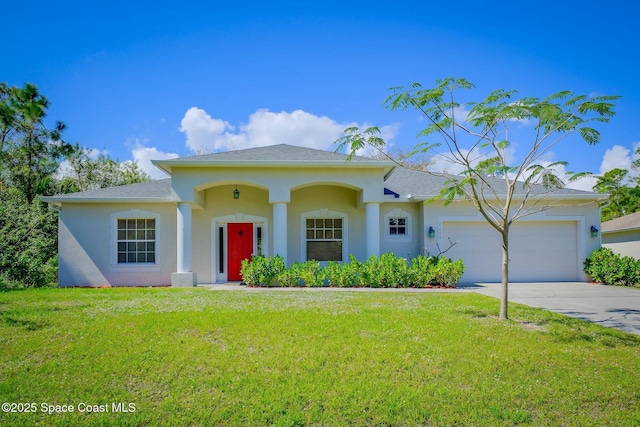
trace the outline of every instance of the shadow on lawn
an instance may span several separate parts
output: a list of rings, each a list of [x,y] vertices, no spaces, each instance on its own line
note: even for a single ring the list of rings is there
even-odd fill
[[[614,347],[618,345],[633,346],[640,346],[640,336],[624,330],[625,325],[620,322],[611,321],[611,319],[606,319],[599,321],[595,321],[587,317],[590,313],[572,311],[574,312],[562,312],[563,317],[554,317],[549,319],[549,324],[558,325],[552,332],[556,340],[562,342],[572,342],[579,341],[598,342],[610,347]],[[598,327],[592,327],[589,325],[597,325]]]
[[[599,321],[594,321],[589,316],[596,313],[572,311],[559,312],[546,310],[515,303],[510,303],[510,319],[507,324],[518,324],[525,329],[538,331],[542,334],[550,334],[555,341],[564,343],[577,342],[589,342],[598,343],[610,347],[621,345],[626,346],[640,346],[640,325],[636,334],[628,330],[628,326],[614,320],[613,317]],[[497,311],[475,306],[463,306],[456,309],[457,312],[472,319],[497,319]],[[632,309],[611,309],[611,313],[636,316],[640,314],[640,310]]]
[[[9,316],[4,315],[0,315],[0,322],[4,323],[5,325],[17,327],[23,327],[30,331],[34,331],[42,329],[48,326],[49,324],[48,322],[36,321],[29,320],[16,318]]]

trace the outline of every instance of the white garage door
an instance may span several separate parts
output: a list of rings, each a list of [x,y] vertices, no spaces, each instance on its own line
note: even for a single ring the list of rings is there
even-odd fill
[[[580,281],[580,273],[577,244],[577,222],[573,221],[558,222],[522,221],[511,226],[510,234],[510,260],[509,273],[511,282],[544,281]],[[457,244],[444,255],[454,259],[462,258],[467,268],[460,282],[499,282],[501,278],[501,239],[499,233],[484,222],[442,222],[441,249],[449,246],[449,239]]]

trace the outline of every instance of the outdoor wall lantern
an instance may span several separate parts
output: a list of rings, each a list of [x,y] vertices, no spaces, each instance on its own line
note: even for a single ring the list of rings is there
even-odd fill
[[[435,236],[435,231],[433,227],[431,225],[428,230],[428,234],[429,238],[434,238]]]
[[[598,235],[598,231],[599,231],[595,226],[591,226],[590,232],[591,230],[591,236],[593,237],[597,237]]]
[[[236,200],[238,200],[240,196],[240,193],[237,187],[237,184],[236,187],[234,191],[233,192],[233,198]]]

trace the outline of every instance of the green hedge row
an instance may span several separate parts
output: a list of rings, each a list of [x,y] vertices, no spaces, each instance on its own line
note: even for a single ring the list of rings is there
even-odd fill
[[[584,262],[584,271],[595,281],[606,285],[627,286],[634,286],[640,283],[640,261],[628,256],[622,256],[612,251],[611,249],[603,247],[595,250]]]
[[[344,287],[362,287],[385,288],[408,287],[431,287],[436,286],[455,287],[465,270],[462,260],[453,261],[445,257],[419,256],[410,260],[398,257],[389,252],[378,257],[373,255],[364,264],[349,254],[349,262],[330,262],[324,267],[317,261],[297,262],[287,269],[283,259],[278,256],[272,257],[254,256],[251,261],[243,260],[241,268],[242,279],[248,286],[276,286],[291,287],[296,286],[319,287],[325,286]]]

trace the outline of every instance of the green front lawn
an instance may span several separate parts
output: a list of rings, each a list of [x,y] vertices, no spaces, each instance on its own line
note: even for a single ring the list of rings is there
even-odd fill
[[[470,293],[371,293],[312,290],[238,292],[164,288],[160,289],[43,289],[0,293],[0,401],[13,403],[16,410],[35,409],[35,413],[0,413],[0,425],[111,425],[115,426],[162,425],[334,425],[449,425],[500,426],[504,425],[625,426],[640,425],[640,337],[520,305],[511,306],[512,321],[502,322],[496,318],[497,300]],[[63,410],[45,405],[72,405],[74,412],[48,414],[42,409]]]

